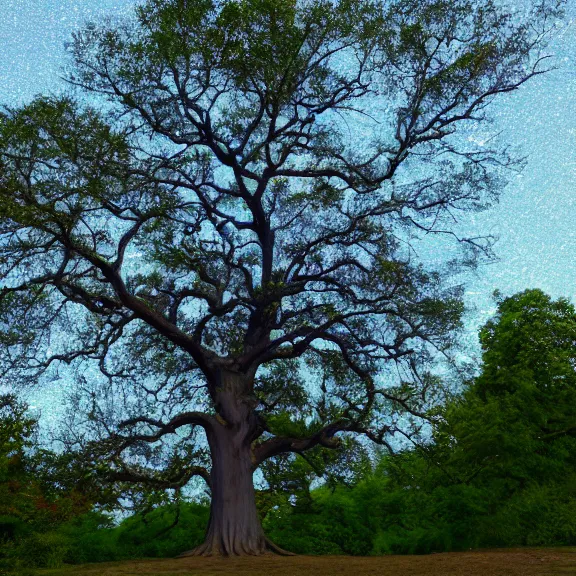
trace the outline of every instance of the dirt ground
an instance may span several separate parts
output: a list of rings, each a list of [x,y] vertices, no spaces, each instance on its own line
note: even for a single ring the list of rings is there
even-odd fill
[[[37,572],[38,576],[175,576],[179,575],[198,576],[223,576],[229,574],[236,576],[432,576],[559,576],[576,575],[576,548],[550,548],[546,549],[520,549],[475,551],[460,553],[447,553],[417,556],[352,557],[340,556],[329,556],[315,557],[305,556],[287,557],[269,556],[254,558],[221,559],[195,558],[160,560],[146,560],[73,566],[55,570],[41,570]]]

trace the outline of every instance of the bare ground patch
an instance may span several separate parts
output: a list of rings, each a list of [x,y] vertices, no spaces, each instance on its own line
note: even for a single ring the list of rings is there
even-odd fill
[[[354,557],[342,556],[328,556],[314,557],[308,556],[284,557],[272,556],[222,559],[194,558],[160,560],[156,559],[73,566],[55,570],[38,570],[38,576],[175,576],[185,574],[191,576],[220,576],[227,574],[242,576],[375,576],[383,575],[398,576],[556,576],[576,575],[576,548],[551,548],[545,549],[519,549],[476,551],[415,556]]]

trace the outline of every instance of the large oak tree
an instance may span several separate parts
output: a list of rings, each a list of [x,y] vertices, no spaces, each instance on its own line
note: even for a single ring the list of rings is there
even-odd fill
[[[108,459],[107,477],[179,490],[198,474],[210,485],[212,501],[207,540],[195,553],[258,554],[273,546],[262,533],[255,504],[253,474],[267,459],[338,447],[341,439],[357,433],[382,444],[410,418],[423,416],[428,400],[427,362],[450,349],[462,310],[461,290],[448,272],[490,251],[488,239],[462,236],[457,215],[489,207],[503,185],[502,172],[513,163],[505,148],[487,137],[486,112],[493,100],[546,70],[540,49],[559,12],[548,2],[539,3],[523,19],[486,0],[148,0],[130,19],[86,26],[70,43],[72,96],[38,98],[27,106],[2,113],[0,125],[0,246],[2,342],[1,361],[13,382],[33,382],[67,362],[88,394],[77,398],[75,431],[94,428],[101,436],[99,457]],[[208,440],[209,462],[201,438]]]

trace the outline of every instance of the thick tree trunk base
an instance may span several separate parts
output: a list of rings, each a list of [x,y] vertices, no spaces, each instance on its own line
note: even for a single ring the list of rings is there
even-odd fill
[[[243,375],[222,371],[220,380],[217,384],[217,403],[223,420],[206,431],[211,453],[212,466],[210,481],[211,497],[210,519],[204,543],[198,547],[182,554],[178,557],[201,556],[257,556],[270,553],[290,555],[274,544],[265,536],[257,510],[253,480],[253,463],[251,443],[258,426],[258,420],[253,411],[253,402],[245,392],[250,389]]]
[[[257,556],[270,554],[286,556],[295,556],[296,554],[282,549],[266,537],[264,540],[256,544],[251,544],[239,542],[233,543],[216,542],[209,540],[205,541],[202,545],[178,555],[177,558],[196,557],[212,557]]]

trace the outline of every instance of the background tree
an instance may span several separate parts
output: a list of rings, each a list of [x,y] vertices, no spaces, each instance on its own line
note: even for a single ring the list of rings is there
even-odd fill
[[[23,496],[32,483],[32,477],[25,449],[30,448],[37,423],[26,415],[26,408],[13,395],[1,395],[0,400],[0,543],[12,540],[20,533],[26,530],[26,523],[38,508],[37,504],[42,495],[36,490],[31,490],[28,498]]]
[[[436,428],[433,445],[423,452],[405,455],[390,467],[395,486],[411,494],[404,511],[411,507],[410,520],[404,521],[421,535],[411,539],[407,533],[396,539],[395,545],[410,544],[417,550],[466,547],[530,545],[569,545],[576,542],[576,524],[573,519],[576,508],[575,476],[576,472],[576,385],[575,362],[576,310],[566,298],[554,300],[540,290],[527,290],[510,297],[499,299],[497,314],[479,331],[483,354],[482,372],[467,387],[464,393],[442,409],[443,418]]]
[[[538,483],[554,477],[563,478],[573,473],[576,462],[573,458],[576,441],[576,350],[574,346],[576,334],[576,313],[573,305],[565,298],[554,300],[540,290],[527,290],[511,297],[499,300],[497,315],[485,325],[479,334],[484,354],[482,372],[463,397],[463,402],[454,404],[455,418],[448,413],[448,419],[456,422],[450,433],[462,439],[463,449],[474,474],[483,474],[483,468],[487,466],[491,473],[506,479],[508,490],[513,491],[534,482]],[[473,423],[484,422],[481,429]]]
[[[81,515],[89,510],[92,503],[78,485],[66,486],[59,479],[48,473],[44,465],[44,460],[48,457],[56,457],[52,453],[38,448],[38,421],[27,413],[27,406],[12,395],[3,393],[0,397],[0,571],[14,569],[24,562],[33,554],[38,554],[38,550],[33,551],[35,544],[38,549],[39,540],[44,534]]]
[[[71,437],[109,462],[108,478],[178,490],[197,475],[209,482],[213,503],[206,542],[195,553],[258,554],[270,546],[263,533],[255,506],[252,473],[269,458],[319,447],[338,448],[338,434],[355,433],[384,444],[399,427],[423,416],[433,381],[425,372],[436,353],[448,353],[462,312],[461,292],[440,254],[453,239],[453,271],[490,250],[488,239],[459,237],[455,215],[488,207],[502,186],[502,169],[513,164],[506,151],[459,137],[458,127],[481,132],[489,103],[543,71],[540,47],[558,12],[549,2],[540,2],[522,23],[488,0],[425,1],[149,0],[127,21],[90,25],[76,35],[70,49],[74,63],[70,78],[87,98],[40,98],[23,108],[4,112],[0,122],[0,234],[2,362],[14,382],[31,382],[67,363],[77,378]],[[431,248],[430,238],[436,238],[434,257],[421,261],[417,250]]]

